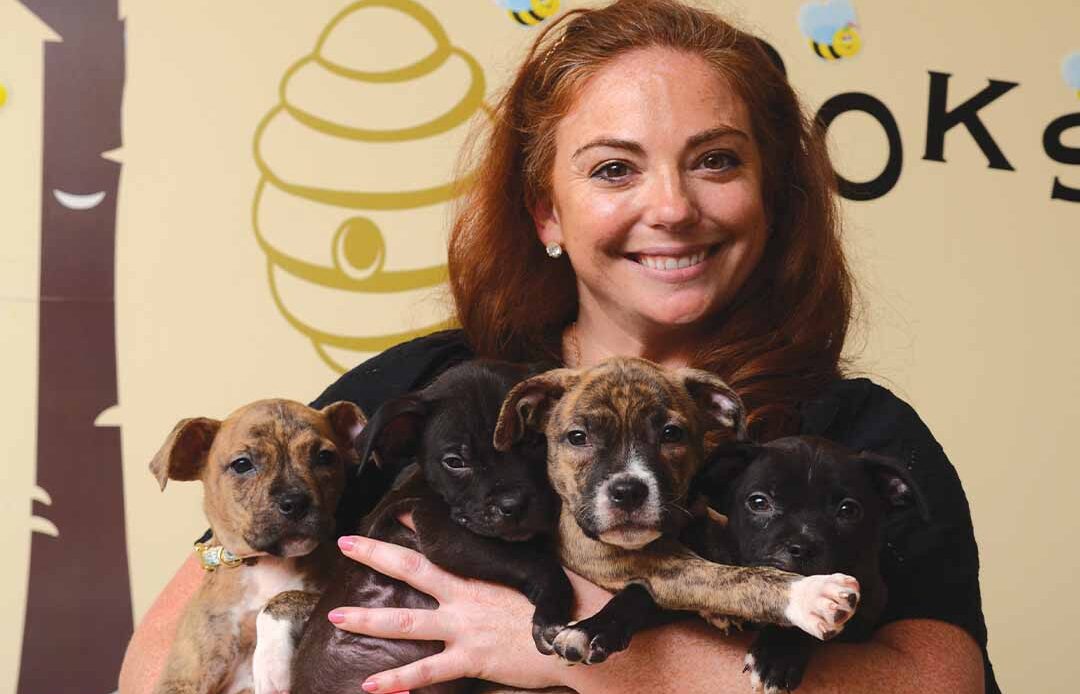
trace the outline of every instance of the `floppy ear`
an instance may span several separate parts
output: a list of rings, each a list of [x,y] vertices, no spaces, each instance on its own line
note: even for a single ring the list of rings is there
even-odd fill
[[[337,401],[321,409],[320,413],[324,415],[329,423],[336,437],[340,440],[348,443],[351,450],[355,448],[354,443],[364,429],[367,423],[367,418],[357,404],[347,401]]]
[[[733,431],[736,441],[747,441],[746,409],[741,399],[729,385],[718,376],[708,371],[689,368],[681,368],[676,371],[676,377],[682,380],[684,386],[696,403],[700,411],[706,415],[708,421],[702,422],[707,432],[718,424]]]
[[[423,425],[429,413],[429,404],[415,394],[410,394],[387,401],[377,409],[371,419],[355,439],[354,444],[360,456],[360,466],[356,474],[362,472],[369,459],[373,457],[377,466],[382,468],[390,462],[414,454],[417,449]]]
[[[577,383],[580,377],[579,372],[569,369],[561,368],[548,371],[519,383],[510,390],[501,407],[494,433],[493,444],[496,450],[506,452],[525,435],[527,428],[543,432],[551,406],[561,398],[563,394]]]
[[[885,501],[889,511],[915,507],[923,520],[928,522],[930,517],[928,505],[924,496],[916,484],[909,470],[899,461],[890,457],[863,450],[857,457],[868,469],[880,496]]]
[[[765,447],[751,441],[730,441],[719,444],[707,459],[705,464],[697,479],[700,490],[708,494],[715,495],[723,491],[757,459],[765,451]]]
[[[180,481],[189,481],[198,479],[205,464],[210,447],[221,425],[220,421],[202,417],[182,419],[173,429],[162,446],[150,462],[149,467],[159,483],[160,487],[163,491],[169,479]]]

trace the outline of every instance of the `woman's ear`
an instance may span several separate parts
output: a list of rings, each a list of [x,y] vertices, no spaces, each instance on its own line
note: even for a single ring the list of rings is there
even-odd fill
[[[533,204],[530,211],[539,241],[544,246],[553,243],[563,244],[563,236],[557,211],[549,198],[545,198]]]

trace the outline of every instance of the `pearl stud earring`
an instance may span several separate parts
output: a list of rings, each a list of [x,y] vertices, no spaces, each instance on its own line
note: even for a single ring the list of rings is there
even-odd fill
[[[564,251],[562,246],[556,242],[551,242],[546,245],[546,252],[549,257],[556,259],[562,256]]]

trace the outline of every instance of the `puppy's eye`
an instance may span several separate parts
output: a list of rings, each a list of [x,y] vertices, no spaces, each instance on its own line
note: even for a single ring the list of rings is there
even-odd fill
[[[863,513],[861,505],[856,501],[852,499],[846,499],[839,504],[836,514],[839,519],[850,522],[855,522],[861,519]]]
[[[316,456],[315,462],[319,465],[326,466],[333,465],[336,461],[336,456],[333,450],[324,449],[319,451]]]
[[[573,446],[583,446],[587,444],[588,438],[585,432],[580,430],[572,430],[567,435],[567,439]]]
[[[667,443],[675,443],[683,441],[685,437],[685,433],[683,429],[676,425],[666,425],[662,432],[662,442]]]
[[[245,457],[241,457],[234,460],[229,466],[232,471],[237,474],[245,474],[254,470],[254,466],[250,459]]]
[[[747,508],[752,512],[761,513],[770,511],[774,507],[768,496],[760,493],[756,493],[748,496],[746,503]]]
[[[442,463],[445,467],[456,470],[461,470],[469,467],[463,458],[454,454],[447,454],[442,459]]]

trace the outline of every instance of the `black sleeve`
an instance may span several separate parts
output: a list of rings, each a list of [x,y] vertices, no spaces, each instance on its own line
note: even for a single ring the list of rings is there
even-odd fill
[[[352,401],[369,417],[386,400],[421,388],[450,366],[472,358],[472,353],[460,330],[448,330],[435,333],[397,345],[369,359],[347,372],[322,392],[310,405],[315,408],[320,408],[337,401]]]
[[[884,388],[862,379],[846,382],[842,387],[848,389],[825,436],[856,450],[869,450],[897,458],[906,464],[927,500],[930,513],[928,524],[914,512],[896,517],[886,527],[886,543],[881,560],[881,571],[890,594],[882,622],[922,618],[941,620],[959,626],[971,634],[983,652],[987,693],[999,692],[987,653],[987,631],[981,603],[979,579],[979,560],[968,501],[956,471],[927,427],[911,407]]]

